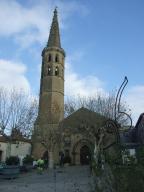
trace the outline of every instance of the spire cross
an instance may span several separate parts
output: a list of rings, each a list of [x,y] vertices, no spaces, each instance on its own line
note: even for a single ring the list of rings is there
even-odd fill
[[[56,6],[54,10],[54,13],[57,14],[58,10],[57,12],[58,7]]]

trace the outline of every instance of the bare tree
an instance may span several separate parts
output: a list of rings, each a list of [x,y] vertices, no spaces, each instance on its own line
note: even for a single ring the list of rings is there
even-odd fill
[[[49,168],[53,168],[53,157],[54,149],[57,143],[58,144],[59,144],[61,139],[61,135],[59,131],[58,126],[60,115],[60,110],[61,110],[59,106],[58,106],[56,102],[54,102],[53,104],[52,102],[52,107],[49,109],[48,114],[46,114],[47,119],[45,120],[48,122],[46,127],[41,126],[40,128],[38,125],[38,129],[35,130],[35,134],[38,134],[38,142],[40,142],[45,149],[47,153],[48,157],[46,158],[49,159]]]
[[[60,134],[57,129],[58,128],[55,128],[51,125],[48,129],[46,133],[44,130],[45,134],[41,134],[41,143],[47,152],[48,156],[47,158],[49,159],[49,168],[53,168],[53,155],[56,144],[60,143]]]
[[[11,104],[10,99],[10,94],[7,92],[6,91],[4,88],[0,88],[0,133],[3,135],[5,131],[5,130],[9,128],[10,117],[11,113],[11,106],[12,108]]]
[[[25,92],[20,91],[16,90],[18,91],[13,90],[11,93],[11,110],[10,127],[13,129],[19,129],[22,134],[26,137],[30,137],[31,136],[34,124],[37,114],[38,108],[38,104],[36,98],[35,98],[30,95],[25,93]]]
[[[111,94],[103,96],[99,94],[95,96],[88,97],[84,97],[78,96],[77,97],[67,98],[66,102],[65,103],[65,116],[67,116],[71,114],[81,107],[84,107],[94,112],[96,112],[100,114],[109,119],[115,119],[115,97],[116,97],[114,93]],[[117,116],[117,122],[121,124],[121,125],[125,125],[129,123],[128,119],[127,115],[126,117],[122,112],[120,115],[120,112]],[[129,115],[131,111],[126,103],[127,102],[124,102],[120,104],[120,107],[121,111],[127,112]]]
[[[37,106],[37,100],[29,94],[26,93],[21,90],[18,90],[14,89],[10,91],[7,90],[3,88],[1,88],[0,91],[0,128],[1,134],[10,134],[10,133],[12,129],[16,129],[20,131],[25,137],[30,137],[31,135],[35,119],[36,119],[37,113],[38,104]]]

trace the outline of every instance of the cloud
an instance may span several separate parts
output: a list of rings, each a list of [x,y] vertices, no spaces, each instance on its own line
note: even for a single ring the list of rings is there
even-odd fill
[[[9,37],[10,36],[14,37],[16,41],[21,43],[21,45],[26,47],[27,46],[35,42],[43,42],[44,39],[46,39],[46,30],[48,35],[48,27],[50,24],[50,19],[47,18],[51,18],[49,9],[51,9],[51,5],[49,3],[49,7],[48,9],[43,5],[39,4],[36,4],[31,7],[27,7],[23,6],[15,0],[12,1],[4,0],[0,1],[0,24],[1,26],[0,35],[3,36]]]
[[[51,25],[52,15],[52,11],[56,5],[58,6],[60,14],[60,26],[65,27],[63,20],[66,20],[67,17],[74,12],[78,11],[78,14],[80,9],[83,14],[87,13],[86,12],[86,8],[82,5],[79,3],[75,1],[72,2],[56,0],[51,0],[31,1],[30,0],[31,4],[27,5],[26,0],[25,4],[19,4],[21,3],[15,0],[11,1],[7,0],[1,0],[0,3],[0,24],[1,28],[0,32],[0,36],[11,37],[15,39],[15,41],[25,48],[37,42],[42,44],[47,41],[49,29],[50,23]]]
[[[30,85],[26,77],[25,78],[26,66],[24,64],[12,61],[1,59],[0,60],[0,87],[3,87],[9,89],[15,88],[19,89],[23,89],[25,91],[30,91]]]
[[[140,114],[144,112],[144,85],[136,85],[138,86],[134,86],[129,89],[126,97],[126,100],[132,111],[132,116],[134,124],[135,124],[138,119],[138,118],[140,115]]]
[[[89,97],[87,96],[97,95],[98,93],[103,94],[105,94],[106,93],[103,88],[104,87],[104,83],[95,76],[86,76],[82,78],[73,70],[71,65],[70,63],[66,63],[65,81],[65,93],[66,97],[69,96],[77,96],[79,95]]]

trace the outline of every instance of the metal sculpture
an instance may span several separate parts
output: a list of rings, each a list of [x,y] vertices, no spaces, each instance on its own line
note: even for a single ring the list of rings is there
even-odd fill
[[[114,108],[114,119],[111,119],[107,120],[105,125],[104,126],[104,127],[99,128],[99,134],[101,135],[102,132],[102,139],[103,141],[98,140],[98,144],[101,143],[101,146],[95,145],[95,148],[98,148],[98,146],[99,146],[99,149],[95,150],[96,151],[95,154],[102,153],[115,145],[117,146],[117,155],[118,153],[117,159],[114,160],[121,159],[122,155],[121,143],[120,136],[120,130],[121,126],[118,121],[119,117],[122,115],[126,115],[130,121],[130,129],[132,126],[132,120],[129,114],[128,114],[124,111],[122,111],[120,110],[121,102],[122,95],[125,88],[128,82],[128,78],[126,77],[125,77],[123,82],[118,90],[116,97]],[[105,139],[106,134],[109,134],[107,133],[111,133],[115,135],[115,140],[108,145],[104,147],[102,143]]]
[[[128,78],[125,76],[124,80],[119,89],[117,94],[115,104],[115,108],[114,112],[115,116],[114,116],[116,123],[118,118],[117,114],[123,114],[127,116],[129,118],[130,122],[130,127],[129,128],[133,127],[132,126],[132,120],[129,114],[123,111],[120,111],[120,107],[121,99],[123,92],[125,88],[128,83]]]
[[[114,118],[113,120],[111,119],[107,121],[105,126],[106,132],[109,132],[111,129],[113,134],[114,132],[115,136],[115,141],[111,143],[107,146],[106,146],[102,149],[105,151],[114,145],[118,146],[117,147],[117,158],[115,159],[116,161],[122,159],[122,150],[121,146],[120,131],[121,126],[119,122],[118,121],[119,117],[122,115],[128,116],[127,117],[130,121],[130,126],[129,128],[133,127],[132,126],[132,120],[129,114],[128,115],[125,111],[121,111],[120,107],[121,105],[121,100],[123,92],[125,88],[128,83],[128,78],[126,77],[125,76],[124,80],[121,85],[119,89],[118,90],[116,97],[114,108]]]

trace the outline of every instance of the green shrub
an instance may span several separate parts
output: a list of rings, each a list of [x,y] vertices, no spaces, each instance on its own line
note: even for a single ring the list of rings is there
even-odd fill
[[[19,160],[18,156],[11,156],[7,158],[6,161],[6,165],[19,165],[20,160]]]
[[[32,165],[34,160],[34,158],[30,155],[26,155],[26,157],[24,157],[23,162],[23,164],[28,165]]]
[[[143,192],[144,190],[144,169],[142,165],[138,164],[136,165],[133,164],[129,165],[122,165],[121,167],[117,168],[114,170],[113,171],[115,177],[116,185],[116,191],[119,192]]]
[[[144,164],[144,147],[142,146],[138,148],[136,152],[137,160],[138,158],[138,163],[142,164],[143,166]]]

